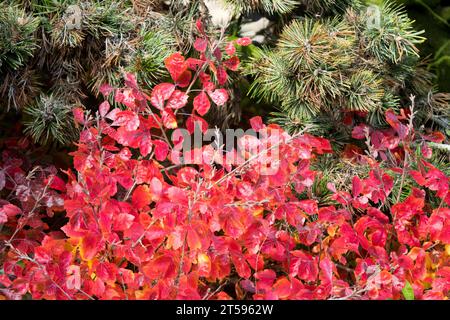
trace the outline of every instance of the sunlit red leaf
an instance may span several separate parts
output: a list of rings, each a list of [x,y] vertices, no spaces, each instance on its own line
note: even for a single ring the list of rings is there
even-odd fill
[[[157,85],[153,88],[150,101],[153,106],[161,110],[165,109],[164,108],[165,101],[169,99],[175,90],[175,85],[174,85],[170,83],[162,83]]]
[[[132,200],[133,206],[135,206],[137,210],[141,209],[150,204],[152,197],[149,187],[146,185],[140,185],[134,190],[132,196]]]
[[[209,92],[209,95],[214,103],[219,106],[222,106],[228,101],[229,97],[227,90],[223,89],[216,89],[215,91],[211,92]]]
[[[174,129],[178,127],[177,121],[175,116],[173,112],[169,109],[164,109],[166,110],[162,110],[161,115],[161,119],[164,127],[168,129]]]
[[[101,249],[102,245],[102,239],[101,235],[95,233],[89,232],[84,236],[82,237],[80,245],[80,254],[82,259],[85,260],[92,260],[97,254]]]
[[[174,109],[179,109],[185,106],[187,102],[189,97],[188,96],[186,93],[179,90],[175,90],[170,97],[167,103],[166,107],[168,107]]]
[[[187,70],[187,65],[185,59],[181,54],[181,53],[177,52],[165,59],[165,65],[171,76],[173,81],[177,82],[182,74]]]
[[[280,277],[275,283],[273,287],[273,290],[277,297],[282,300],[288,299],[291,293],[291,284],[289,280],[285,277]]]
[[[121,111],[117,113],[114,121],[111,125],[114,126],[119,126],[123,127],[128,131],[132,131],[136,130],[139,126],[140,123],[138,115],[134,112],[133,111],[125,110],[126,111]]]
[[[211,271],[211,261],[209,257],[209,256],[204,253],[199,253],[198,257],[197,255],[198,267],[198,272],[199,276],[206,277],[208,277]]]
[[[99,107],[99,112],[101,116],[101,117],[105,117],[107,113],[108,113],[110,109],[110,105],[108,101],[105,101],[101,103]]]
[[[68,276],[66,280],[66,287],[70,290],[78,290],[81,288],[81,284],[80,267],[76,265],[72,265],[68,267],[67,272]]]

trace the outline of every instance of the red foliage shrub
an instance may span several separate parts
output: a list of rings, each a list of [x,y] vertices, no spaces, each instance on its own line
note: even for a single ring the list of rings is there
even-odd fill
[[[126,87],[118,89],[103,86],[103,94],[114,92],[116,102],[123,104],[127,109],[112,108],[107,101],[103,102],[94,116],[75,110],[76,120],[84,126],[73,157],[74,169],[65,172],[68,180],[65,184],[52,172],[34,180],[28,187],[13,184],[14,177],[24,177],[20,162],[4,153],[2,167],[4,187],[20,193],[19,203],[0,202],[0,220],[7,232],[2,232],[0,297],[14,299],[29,293],[33,299],[295,299],[402,299],[405,285],[412,286],[416,299],[448,299],[450,284],[450,269],[448,257],[450,252],[450,202],[448,177],[429,163],[416,149],[425,146],[427,140],[439,140],[439,134],[419,137],[405,120],[389,111],[385,116],[392,129],[381,131],[360,127],[354,129],[354,138],[369,138],[369,154],[355,154],[354,161],[371,165],[369,177],[354,177],[351,192],[336,190],[333,184],[328,185],[336,205],[321,207],[310,189],[317,174],[309,164],[322,154],[331,152],[330,142],[305,133],[290,136],[275,125],[264,125],[259,117],[250,122],[254,130],[262,133],[258,139],[245,136],[240,139],[244,147],[240,164],[232,165],[226,162],[224,150],[206,144],[197,149],[201,162],[189,163],[180,161],[179,140],[172,144],[167,135],[169,131],[185,127],[193,135],[195,121],[204,131],[208,124],[200,117],[209,111],[212,102],[219,106],[227,100],[228,94],[225,89],[215,88],[209,70],[221,86],[226,82],[226,69],[235,70],[238,62],[231,43],[225,48],[229,58],[222,63],[222,51],[206,38],[194,44],[201,58],[185,60],[179,53],[165,61],[174,82],[157,85],[149,97],[139,89],[133,76],[127,75]],[[60,231],[49,231],[42,218],[60,204],[60,197],[64,197],[64,209],[68,220]],[[193,114],[180,124],[176,114],[178,109],[187,105],[192,86],[199,79],[203,88],[193,97]],[[276,174],[262,175],[270,152],[276,149],[281,153]],[[404,201],[399,200],[403,182],[409,176],[418,183]],[[266,148],[256,154],[244,148],[248,144],[265,142]],[[399,165],[386,171],[379,160],[390,156]],[[430,194],[442,200],[437,207],[429,201]],[[22,194],[41,194],[29,203]],[[410,169],[413,162],[419,170]],[[245,38],[237,43],[247,44]]]

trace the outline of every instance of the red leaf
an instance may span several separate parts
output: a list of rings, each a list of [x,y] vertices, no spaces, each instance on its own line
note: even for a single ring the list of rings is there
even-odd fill
[[[206,61],[204,61],[200,59],[192,58],[188,58],[186,61],[186,63],[189,69],[195,71],[202,67],[205,62]]]
[[[428,224],[430,230],[430,234],[433,241],[439,240],[448,245],[450,244],[450,208],[441,208],[433,210],[433,214],[431,216]]]
[[[210,81],[207,81],[202,83],[203,87],[203,91],[204,90],[208,92],[212,92],[215,88],[215,84],[214,83]]]
[[[161,140],[153,140],[153,143],[155,147],[155,157],[158,161],[162,161],[166,159],[169,149],[169,147],[166,142],[165,142]]]
[[[386,121],[390,124],[393,129],[395,129],[401,139],[405,138],[407,136],[408,132],[408,128],[400,122],[397,116],[391,109],[390,109],[386,111],[385,115],[386,117]]]
[[[102,239],[101,235],[90,232],[89,232],[82,237],[80,245],[80,254],[82,259],[85,260],[92,260],[97,254],[100,250],[102,246],[101,239],[102,241]]]
[[[141,139],[139,143],[139,149],[142,156],[145,157],[151,152],[153,144],[152,143],[151,138],[149,134],[146,134],[142,136],[141,135]]]
[[[298,202],[300,208],[306,213],[310,215],[313,215],[317,213],[318,211],[318,205],[316,200],[302,200]]]
[[[122,111],[120,108],[115,108],[109,112],[109,113],[104,117],[113,121],[115,121],[116,118],[118,113]]]
[[[257,132],[264,128],[264,123],[263,125],[262,118],[260,116],[256,116],[250,119],[250,124],[253,130],[255,130]]]
[[[208,123],[202,118],[195,115],[191,115],[186,121],[186,128],[190,134],[193,134],[195,130],[195,126],[198,126],[203,133],[207,133],[206,132],[208,129]]]
[[[193,105],[195,110],[202,116],[206,114],[209,111],[210,107],[210,103],[209,99],[207,95],[203,90],[201,93],[194,98]]]
[[[174,109],[179,109],[185,106],[188,100],[188,96],[186,93],[179,90],[175,90],[172,94],[167,103],[166,107],[168,107]]]
[[[81,107],[77,107],[72,110],[76,123],[77,122],[81,124],[83,124],[85,123],[84,116],[84,111]]]
[[[126,106],[130,108],[135,108],[136,106],[136,99],[135,90],[128,88],[126,88],[121,90],[117,90],[116,93],[115,98],[116,102],[122,103]]]
[[[138,90],[137,80],[136,79],[135,75],[130,73],[126,73],[125,78],[125,82],[126,86],[130,87],[130,88]]]
[[[358,176],[354,176],[352,180],[352,193],[353,197],[356,197],[360,195],[362,191],[362,183],[359,177]]]
[[[248,37],[242,37],[244,38],[240,38],[236,40],[236,43],[241,46],[247,46],[251,44],[252,42],[252,40]]]
[[[161,110],[165,109],[164,108],[164,102],[170,98],[175,89],[175,85],[170,83],[162,83],[157,85],[153,88],[150,100],[151,104],[155,107]]]
[[[179,77],[177,81],[176,82],[177,86],[181,87],[182,88],[188,87],[192,78],[192,74],[191,71],[187,70],[185,70]]]
[[[364,124],[360,124],[360,125],[354,127],[352,131],[352,138],[360,140],[365,139],[366,135],[366,131],[367,132],[370,134],[371,130],[372,129],[368,126]]]
[[[221,48],[216,48],[213,53],[213,54],[217,60],[218,61],[222,61],[222,53],[220,49]]]
[[[22,214],[22,210],[18,207],[12,204],[5,204],[0,210],[0,212],[4,213],[8,217],[14,217],[18,215]]]
[[[121,213],[119,214],[114,216],[113,225],[113,230],[118,231],[123,231],[129,229],[133,223],[135,216],[132,215],[127,213]]]
[[[0,212],[0,224],[6,223],[8,219],[7,215],[6,214],[2,209]]]
[[[129,110],[124,110],[126,111],[121,111],[116,114],[116,118],[112,124],[112,126],[117,126],[124,127],[128,131],[134,131],[138,128],[140,123],[138,115],[134,112]]]
[[[162,182],[157,178],[155,177],[154,176],[150,182],[149,189],[151,193],[151,197],[152,201],[158,201],[160,198],[162,194],[163,188]]]
[[[251,270],[246,260],[243,255],[239,254],[232,254],[231,256],[232,260],[237,272],[240,277],[248,279],[251,275]]]
[[[198,175],[198,171],[195,169],[191,167],[184,167],[179,170],[177,174],[178,180],[182,187],[184,186],[188,186],[192,185],[196,183],[196,179]]]
[[[217,69],[217,78],[219,85],[224,85],[226,84],[228,79],[228,75],[225,69],[221,66],[220,65]]]
[[[422,135],[422,139],[423,137],[424,139],[432,142],[439,143],[443,142],[445,139],[445,137],[443,133],[436,131],[437,132],[433,132],[429,135]]]
[[[224,65],[229,69],[233,71],[236,71],[238,69],[240,62],[239,58],[236,56],[234,56],[229,59],[223,62]]]
[[[333,270],[333,265],[332,261],[328,258],[324,258],[326,259],[321,260],[319,265],[321,270],[320,275],[321,285],[331,286],[332,284]]]
[[[276,296],[280,299],[288,299],[290,295],[291,291],[291,284],[289,280],[285,277],[280,277],[275,283],[273,287],[273,291]]]
[[[424,186],[425,186],[427,182],[425,178],[423,176],[419,171],[411,170],[409,172],[410,174],[419,185]]]
[[[263,289],[267,290],[272,288],[273,283],[276,278],[276,274],[273,270],[269,269],[265,269],[265,270],[255,273],[255,277],[258,281],[257,286],[259,289]]]
[[[177,52],[165,59],[165,65],[169,72],[173,80],[173,81],[177,82],[180,77],[187,69],[187,65],[185,59],[181,54],[181,53]]]
[[[101,117],[105,117],[108,112],[110,109],[110,105],[108,101],[105,101],[101,103],[99,107],[99,112],[101,116]]]
[[[81,285],[80,266],[74,265],[72,265],[67,268],[67,273],[68,277],[66,279],[66,287],[70,290],[79,290],[81,287]]]
[[[150,204],[150,203],[152,199],[151,193],[149,187],[146,185],[139,185],[133,192],[132,198],[132,202],[134,207],[139,210]]]
[[[293,256],[291,260],[290,272],[290,276],[293,277],[297,276],[301,279],[307,281],[315,281],[317,277],[318,273],[317,264],[312,256],[300,250],[296,250],[291,252]]]
[[[59,191],[64,192],[66,191],[66,185],[64,181],[62,179],[55,175],[52,176],[48,178],[51,179],[51,183],[50,186],[51,188]]]
[[[175,115],[174,114],[170,109],[166,109],[161,112],[161,119],[165,128],[172,129],[174,129],[178,127],[178,126]]]
[[[236,49],[234,45],[234,42],[228,42],[225,48],[226,53],[231,56],[232,56],[236,53]]]
[[[107,96],[113,91],[113,87],[112,87],[108,84],[102,84],[99,89],[100,93],[102,93],[102,95],[106,97]]]
[[[427,143],[423,143],[421,146],[421,150],[422,154],[424,157],[424,158],[429,159],[432,157],[432,150],[428,145]]]
[[[190,227],[187,231],[187,243],[190,250],[200,250],[202,247],[201,243],[201,239],[197,232],[194,228]]]
[[[96,274],[98,278],[105,282],[110,284],[114,283],[117,279],[116,273],[118,272],[117,267],[114,263],[106,262],[102,262],[97,265],[97,266],[95,270],[95,274]]]
[[[209,92],[209,95],[214,103],[219,106],[221,106],[225,104],[228,101],[229,97],[227,90],[223,89],[216,89],[215,91],[211,92]]]
[[[198,31],[202,34],[206,33],[204,31],[204,27],[202,22],[201,19],[197,19],[199,20],[196,20],[196,27]]]
[[[208,40],[203,38],[197,38],[195,42],[194,43],[194,47],[197,51],[202,52],[202,53],[206,51],[208,44]]]

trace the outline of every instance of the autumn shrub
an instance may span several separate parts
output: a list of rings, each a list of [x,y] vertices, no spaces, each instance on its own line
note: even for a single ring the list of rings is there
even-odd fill
[[[198,58],[185,59],[179,52],[164,60],[173,82],[158,84],[149,95],[137,83],[133,74],[126,75],[125,87],[115,88],[105,85],[100,88],[104,96],[113,96],[118,107],[114,107],[105,99],[95,114],[75,108],[74,117],[82,131],[73,154],[73,167],[59,175],[53,169],[38,170],[39,176],[28,177],[22,162],[3,150],[0,175],[0,188],[12,195],[0,203],[1,241],[0,297],[10,299],[30,298],[39,299],[448,299],[450,286],[450,214],[449,177],[429,161],[433,152],[429,142],[440,143],[444,138],[439,132],[419,133],[413,127],[414,108],[405,108],[400,116],[389,110],[385,114],[389,129],[378,130],[362,124],[353,127],[353,137],[366,144],[366,150],[356,147],[346,151],[352,164],[367,167],[367,175],[353,177],[348,190],[337,189],[331,180],[326,183],[332,202],[327,206],[321,205],[312,185],[319,179],[326,178],[312,167],[322,157],[332,152],[330,141],[303,131],[290,135],[276,124],[265,125],[258,116],[249,122],[256,135],[244,135],[238,139],[238,148],[229,151],[216,141],[188,150],[181,148],[182,144],[198,131],[206,132],[209,124],[202,118],[211,108],[220,107],[228,98],[227,90],[220,88],[229,73],[240,63],[235,55],[235,45],[248,45],[248,38],[227,42],[215,41],[205,36],[195,42]]]

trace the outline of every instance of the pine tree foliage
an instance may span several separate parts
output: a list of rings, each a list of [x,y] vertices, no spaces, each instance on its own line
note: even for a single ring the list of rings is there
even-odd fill
[[[37,43],[34,39],[34,35],[39,25],[39,19],[36,18],[28,14],[21,8],[17,6],[11,6],[4,2],[0,2],[0,70],[7,68],[12,70],[16,70],[24,65],[33,54],[37,47]]]
[[[226,3],[233,6],[238,13],[247,13],[253,11],[264,11],[270,14],[276,13],[283,14],[291,12],[293,9],[299,5],[299,1],[291,0],[226,0]]]
[[[265,12],[271,14],[287,14],[297,10],[295,9],[301,9],[310,13],[319,14],[333,13],[341,12],[349,6],[357,7],[360,5],[359,1],[353,0],[225,0],[226,3],[234,7],[236,12],[240,14],[252,12]]]
[[[4,74],[2,79],[3,83],[0,84],[0,97],[3,97],[7,109],[11,108],[16,110],[24,106],[31,104],[33,101],[39,94],[41,90],[42,84],[39,76],[35,70],[27,66],[14,71],[9,71]]]
[[[25,133],[29,134],[35,141],[44,144],[54,141],[64,145],[72,141],[77,138],[78,131],[71,116],[74,105],[68,104],[64,99],[64,98],[53,95],[41,95],[35,104],[27,106],[24,111],[26,120],[24,121],[25,129]]]
[[[340,13],[344,11],[349,7],[357,8],[361,5],[359,1],[351,0],[304,0],[300,2],[302,2],[306,8],[307,11],[317,14],[336,13]]]
[[[364,28],[362,34],[365,44],[366,51],[372,56],[376,57],[379,61],[384,62],[398,64],[406,56],[415,56],[419,57],[418,51],[416,44],[423,42],[425,39],[421,35],[425,31],[415,31],[413,27],[413,21],[409,19],[408,15],[401,7],[390,2],[387,2],[380,7],[380,13],[381,23],[380,27],[374,27]],[[363,20],[368,19],[367,14],[362,16]]]
[[[71,128],[67,128],[68,134],[61,137],[52,137],[53,133],[61,132],[64,125],[73,125],[60,117],[65,117],[67,110],[62,105],[84,105],[99,95],[98,89],[103,84],[120,85],[125,71],[136,73],[142,85],[151,86],[167,76],[163,61],[169,55],[180,48],[179,43],[187,44],[183,39],[177,40],[173,30],[180,26],[174,23],[172,29],[168,25],[176,19],[168,10],[165,14],[152,12],[150,8],[162,8],[162,1],[128,1],[98,0],[86,2],[73,0],[13,0],[0,3],[0,110],[4,111],[26,109],[27,133],[31,133],[36,141],[45,142],[53,140],[60,142],[72,142],[67,138],[72,137]],[[44,123],[45,130],[41,128],[30,129],[31,125]],[[79,14],[79,26],[74,15]],[[36,108],[45,107],[42,114]],[[55,121],[55,125],[49,125],[50,121]],[[47,115],[54,110],[54,116]],[[47,107],[52,104],[59,107]]]
[[[390,108],[398,109],[403,101],[412,94],[420,101],[417,119],[431,121],[438,127],[442,127],[447,122],[449,95],[437,93],[433,87],[433,76],[420,60],[417,45],[425,40],[421,35],[423,31],[417,31],[412,28],[413,21],[409,19],[403,9],[388,2],[380,6],[380,25],[370,25],[370,11],[359,3],[350,1],[343,15],[306,15],[296,17],[284,27],[276,44],[272,47],[266,46],[255,50],[245,69],[254,79],[250,91],[252,97],[264,100],[278,107],[281,111],[274,113],[273,121],[283,124],[291,132],[307,126],[328,134],[340,131],[328,124],[344,117],[348,112],[367,116],[368,121],[375,126],[385,126],[384,111]],[[323,5],[335,5],[334,11],[329,7],[316,8],[328,12],[338,12],[345,2],[333,1],[323,1]]]

